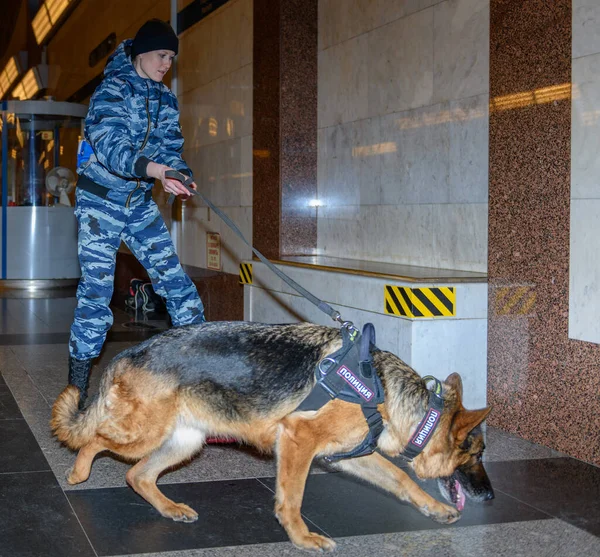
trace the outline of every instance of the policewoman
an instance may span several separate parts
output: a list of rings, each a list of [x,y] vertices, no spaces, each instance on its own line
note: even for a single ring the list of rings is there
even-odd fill
[[[108,59],[103,80],[92,96],[85,124],[83,153],[87,149],[89,157],[83,156],[78,163],[78,175],[75,215],[78,221],[78,251],[81,273],[77,294],[77,303],[69,343],[69,383],[80,388],[80,408],[86,400],[92,361],[99,355],[114,318],[109,306],[113,292],[116,254],[122,240],[146,269],[156,292],[166,299],[166,305],[174,326],[204,322],[204,308],[195,286],[182,268],[165,224],[151,194],[155,179],[160,181],[166,192],[186,197],[190,194],[179,181],[164,177],[167,170],[175,169],[191,177],[191,172],[182,157],[183,139],[180,127],[177,99],[162,81],[178,51],[178,38],[168,23],[154,19],[143,24],[133,40],[125,40]]]

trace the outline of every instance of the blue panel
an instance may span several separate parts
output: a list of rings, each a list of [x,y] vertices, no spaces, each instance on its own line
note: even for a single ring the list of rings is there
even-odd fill
[[[2,179],[1,183],[2,197],[2,246],[1,279],[6,279],[7,275],[7,214],[8,192],[8,131],[6,114],[7,106],[6,100],[2,104]]]

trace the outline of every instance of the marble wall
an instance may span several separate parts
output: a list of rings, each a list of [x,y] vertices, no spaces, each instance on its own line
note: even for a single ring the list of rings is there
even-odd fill
[[[319,0],[318,169],[318,253],[322,255],[484,272],[487,267],[489,44],[489,0]]]
[[[583,146],[581,134],[583,113],[594,109],[595,54],[584,54],[583,45],[595,46],[582,38],[585,34],[598,35],[593,9],[597,2],[588,2],[589,10],[578,11],[577,4],[568,0],[542,1],[490,0],[490,96],[492,109],[490,113],[489,247],[488,272],[489,294],[488,330],[488,398],[493,410],[488,420],[490,424],[587,461],[600,464],[600,402],[598,396],[600,373],[600,345],[569,338],[569,330],[584,314],[569,315],[578,308],[569,305],[570,275],[589,283],[587,304],[598,304],[598,294],[593,294],[593,268],[598,269],[598,214],[593,213],[598,194],[593,195],[594,176],[586,171],[595,151],[593,125],[583,131],[590,134]]]
[[[253,0],[231,0],[223,6],[181,34],[177,71],[182,130],[186,139],[184,155],[194,174],[198,187],[211,201],[231,217],[247,238],[252,238],[252,109],[253,101],[252,80]],[[251,250],[211,211],[196,197],[184,204],[174,231],[181,260],[188,265],[206,268],[206,232],[218,232],[221,236],[222,271],[237,274],[240,260],[251,257]]]
[[[596,0],[573,0],[572,45],[572,78],[573,88],[571,122],[572,130],[571,155],[570,268],[569,299],[569,337],[600,344],[600,259],[598,255],[600,251],[600,130],[600,3]]]
[[[280,259],[285,256],[314,255],[317,242],[317,226],[316,211],[311,203],[317,196],[317,84],[318,0],[254,0],[254,34],[253,87],[254,93],[253,116],[253,243],[267,258]]]

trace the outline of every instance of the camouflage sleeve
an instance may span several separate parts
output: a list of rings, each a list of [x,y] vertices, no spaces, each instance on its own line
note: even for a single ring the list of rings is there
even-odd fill
[[[193,175],[191,170],[183,159],[182,154],[183,150],[184,140],[179,121],[179,114],[178,109],[174,117],[174,121],[166,133],[158,155],[156,158],[156,162],[163,164],[180,171],[189,176]]]
[[[97,89],[91,99],[86,120],[86,136],[93,149],[98,161],[111,172],[120,176],[131,178],[144,177],[135,171],[135,164],[139,156],[139,152],[133,144],[129,128],[131,116],[125,101],[125,95],[129,94],[125,83],[117,80],[105,79]]]

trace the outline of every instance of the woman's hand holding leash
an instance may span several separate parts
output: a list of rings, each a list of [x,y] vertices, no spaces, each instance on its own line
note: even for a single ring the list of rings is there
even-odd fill
[[[189,198],[192,195],[188,188],[197,189],[196,183],[192,181],[184,185],[181,178],[186,178],[188,177],[165,165],[163,165],[153,162],[149,162],[147,166],[146,172],[149,177],[160,180],[165,191],[171,195],[169,201],[177,195],[181,195],[185,199]]]
[[[170,169],[165,172],[166,178],[178,181],[181,185],[183,187],[187,190],[188,194],[186,198],[192,195],[196,195],[195,190],[197,190],[197,186],[191,177],[184,174],[179,171],[172,169]],[[173,204],[175,198],[175,194],[171,193],[168,200],[168,204]]]

